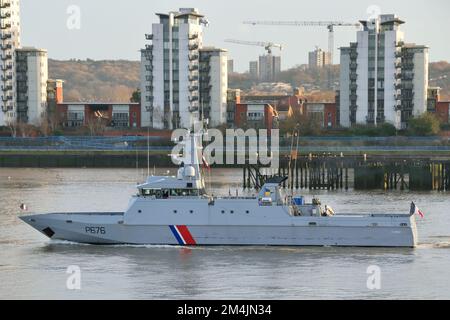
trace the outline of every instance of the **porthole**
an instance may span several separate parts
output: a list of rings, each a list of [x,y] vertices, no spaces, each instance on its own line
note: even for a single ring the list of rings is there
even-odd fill
[[[248,210],[247,209],[246,214],[249,214],[251,212]]]
[[[138,210],[138,213],[142,213],[142,210]]]
[[[234,211],[232,210],[229,212],[232,214],[234,214]]]
[[[225,211],[223,210],[220,212],[223,214],[225,214]]]
[[[192,210],[190,210],[190,214],[193,214],[195,212]]]
[[[177,214],[177,210],[173,210],[173,213],[176,214]]]

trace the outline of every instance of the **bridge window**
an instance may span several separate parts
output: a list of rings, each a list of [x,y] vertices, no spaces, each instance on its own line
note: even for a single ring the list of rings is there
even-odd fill
[[[142,189],[141,191],[141,195],[144,196],[155,197],[158,199],[167,199],[170,197],[196,196],[199,196],[200,192],[198,189]]]

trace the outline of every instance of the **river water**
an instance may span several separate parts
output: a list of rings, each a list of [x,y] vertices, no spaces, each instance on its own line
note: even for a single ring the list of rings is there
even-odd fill
[[[313,195],[319,196],[323,203],[329,204],[338,212],[408,212],[410,202],[414,200],[427,216],[418,221],[420,244],[417,249],[253,247],[214,247],[182,248],[166,246],[95,246],[51,241],[21,222],[17,217],[21,214],[19,207],[22,202],[27,204],[29,212],[88,211],[123,211],[138,182],[143,178],[143,171],[120,169],[0,169],[0,299],[239,299],[420,299],[450,299],[450,195],[445,193],[375,192],[337,191],[303,192],[309,200]],[[234,193],[242,179],[240,170],[214,170],[211,180],[214,195]],[[81,290],[69,290],[66,285],[69,276],[66,272],[69,266],[79,266],[81,273]],[[370,276],[367,272],[371,265],[379,268],[378,288],[368,289],[367,281]]]

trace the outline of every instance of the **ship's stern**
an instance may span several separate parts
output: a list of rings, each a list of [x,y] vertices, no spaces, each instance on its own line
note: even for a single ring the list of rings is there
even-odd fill
[[[415,215],[411,215],[410,218],[410,225],[412,236],[412,247],[416,247],[418,244],[418,232],[417,227],[416,216]]]

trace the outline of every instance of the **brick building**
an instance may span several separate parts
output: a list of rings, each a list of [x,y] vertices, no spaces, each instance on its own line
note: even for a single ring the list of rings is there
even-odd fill
[[[68,102],[57,104],[57,109],[60,125],[67,128],[72,128],[86,126],[91,122],[101,119],[105,124],[108,127],[119,129],[132,128],[141,128],[141,111],[139,103],[94,103],[80,102],[72,103]]]
[[[245,129],[249,128],[260,129],[272,129],[278,127],[278,115],[275,109],[269,104],[247,103],[237,103],[235,111],[235,120],[234,124],[235,128],[240,128]]]

